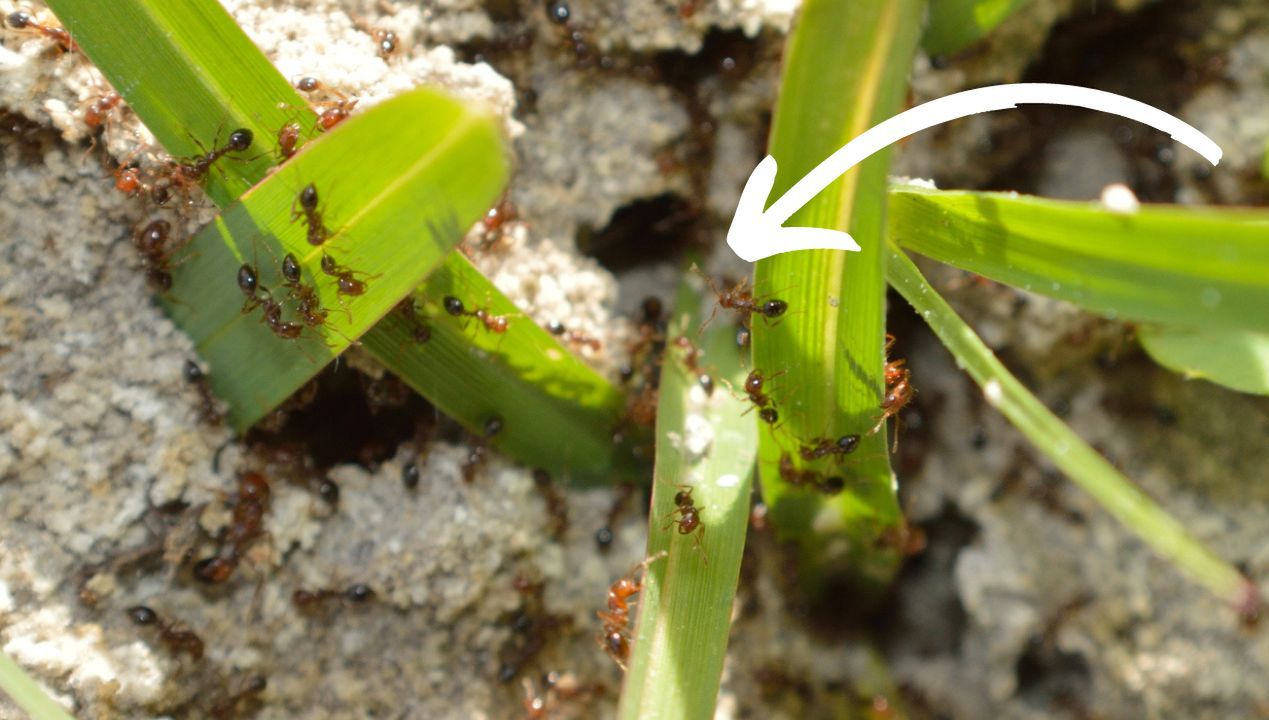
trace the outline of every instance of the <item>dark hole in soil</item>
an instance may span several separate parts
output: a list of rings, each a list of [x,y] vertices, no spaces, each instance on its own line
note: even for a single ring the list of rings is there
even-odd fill
[[[636,201],[617,210],[608,226],[598,231],[580,231],[578,238],[578,246],[612,272],[618,272],[642,265],[652,264],[677,256],[700,238],[709,236],[701,213],[682,197],[671,194],[664,194],[654,198]]]
[[[1091,691],[1091,671],[1085,659],[1080,655],[1062,651],[1055,646],[1051,639],[1038,636],[1030,640],[1026,649],[1016,662],[1017,694],[1029,703],[1048,710],[1064,710],[1078,717],[1084,717],[1080,712],[1083,708],[1081,698],[1089,698]]]
[[[318,471],[323,472],[336,464],[357,463],[369,468],[392,456],[399,444],[413,437],[420,423],[431,423],[435,415],[433,407],[394,376],[387,374],[378,381],[346,368],[328,369],[315,377],[316,390],[311,399],[301,407],[289,411],[279,427],[267,431],[257,427],[249,431],[246,438],[248,444],[295,446],[306,450]]]

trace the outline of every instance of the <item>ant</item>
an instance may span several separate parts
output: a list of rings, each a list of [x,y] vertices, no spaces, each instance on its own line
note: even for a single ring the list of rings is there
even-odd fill
[[[301,132],[301,126],[295,122],[288,122],[281,127],[277,133],[278,151],[282,161],[289,159],[294,156],[297,151]]]
[[[707,557],[704,550],[701,546],[705,529],[705,525],[701,519],[699,509],[695,506],[692,495],[693,490],[691,486],[680,484],[674,498],[675,508],[665,516],[671,520],[662,529],[667,529],[672,525],[678,524],[678,533],[682,535],[695,534],[694,547],[700,549],[707,563]]]
[[[593,352],[598,352],[602,349],[602,345],[601,341],[578,331],[574,331],[568,330],[560,321],[552,321],[547,324],[546,328],[549,333],[558,337],[562,337],[571,345],[584,347],[589,349]]]
[[[347,118],[358,102],[358,98],[349,98],[340,91],[327,87],[314,77],[306,76],[298,79],[293,84],[295,88],[306,93],[324,89],[339,98],[334,101],[322,101],[314,104],[325,108],[318,116],[318,128],[322,131],[329,131]]]
[[[704,352],[688,338],[682,335],[675,338],[673,344],[684,351],[683,361],[684,365],[689,371],[697,376],[698,383],[707,396],[712,396],[714,388],[714,382],[712,376],[703,370],[700,364],[700,358]]]
[[[245,263],[240,266],[237,275],[237,284],[245,298],[240,314],[248,314],[257,307],[265,305],[266,301],[262,296],[271,300],[269,290],[258,283],[258,273],[254,266]]]
[[[800,470],[796,467],[790,454],[784,451],[781,455],[779,462],[779,472],[781,479],[792,485],[799,486],[809,485],[819,491],[830,495],[839,493],[845,486],[845,480],[838,476],[825,477],[823,473],[810,469],[804,469]]]
[[[199,365],[194,360],[187,360],[183,369],[184,380],[195,388],[200,398],[200,404],[199,411],[203,421],[211,425],[219,425],[223,418],[216,405],[216,400],[211,391],[205,374]]]
[[[172,286],[172,277],[170,273],[170,260],[166,247],[171,226],[166,220],[158,219],[146,225],[134,238],[134,246],[142,257],[142,265],[146,271],[147,281],[153,289],[162,292],[170,290]]]
[[[431,339],[431,327],[420,318],[413,297],[407,296],[398,305],[398,311],[404,316],[411,327],[411,336],[416,344],[425,344]]]
[[[70,32],[61,27],[43,24],[38,22],[28,12],[16,11],[11,13],[6,17],[6,21],[10,28],[17,30],[27,30],[38,33],[56,44],[61,52],[74,52],[79,50],[78,46],[71,37]]]
[[[742,322],[747,328],[751,317],[755,313],[763,316],[765,322],[777,320],[784,315],[788,308],[788,302],[778,299],[759,299],[754,297],[747,278],[743,279],[729,290],[721,289],[711,276],[702,275],[713,293],[717,296],[717,305],[701,328],[710,324],[719,307],[738,313],[741,317]]]
[[[506,237],[506,223],[518,219],[518,212],[514,205],[504,197],[488,210],[481,220],[481,230],[480,237],[476,244],[476,249],[482,252],[490,252],[503,246],[502,240]]]
[[[257,698],[267,687],[267,678],[261,675],[252,675],[242,683],[237,691],[232,693],[227,693],[225,699],[210,709],[210,716],[216,718],[244,717],[245,715],[238,712],[244,702],[250,703],[249,710],[256,710],[254,703],[258,702]]]
[[[264,514],[268,508],[270,491],[267,480],[259,473],[248,472],[240,475],[237,497],[234,503],[231,523],[226,534],[222,531],[222,545],[217,554],[198,562],[192,569],[196,578],[207,584],[221,584],[229,580],[246,551],[253,542],[265,533],[263,526]]]
[[[812,439],[809,444],[802,445],[799,450],[799,454],[804,461],[810,462],[834,454],[839,462],[843,460],[844,456],[853,452],[858,446],[860,439],[860,434],[849,434],[842,436],[836,440],[826,437]]]
[[[88,105],[84,112],[83,121],[88,128],[94,131],[103,126],[110,112],[122,102],[122,96],[114,92],[108,92],[99,96]]]
[[[397,48],[397,37],[394,32],[387,30],[370,26],[362,22],[353,22],[357,29],[371,36],[376,44],[379,56],[386,60],[396,52]]]
[[[302,285],[302,272],[298,261],[293,253],[288,253],[284,256],[281,266],[281,273],[284,287],[288,288],[291,298],[297,300],[297,311],[307,326],[314,328],[325,323],[327,313],[321,306],[314,287]]]
[[[890,417],[896,417],[892,452],[897,452],[899,423],[897,415],[910,401],[915,391],[910,381],[910,371],[906,368],[904,358],[887,362],[884,368],[884,377],[886,384],[886,390],[880,407],[883,412],[875,426],[869,431],[870,435],[879,431]],[[894,335],[888,334],[884,350],[888,358],[889,353],[896,341]]]
[[[630,649],[629,625],[630,607],[630,598],[642,590],[644,584],[637,576],[642,572],[646,578],[646,570],[650,564],[669,555],[665,550],[645,559],[624,576],[613,583],[607,593],[607,611],[597,611],[596,615],[603,625],[603,633],[596,639],[605,652],[625,671]]]
[[[467,460],[462,467],[462,474],[465,483],[470,484],[474,481],[476,472],[484,463],[488,454],[488,442],[503,430],[503,420],[498,417],[494,417],[486,422],[483,435],[473,440],[470,449]]]
[[[304,216],[307,228],[307,239],[310,245],[320,246],[329,238],[331,234],[324,224],[322,214],[317,208],[319,201],[318,194],[314,184],[310,183],[303,188],[292,205],[292,221]],[[295,209],[298,204],[299,210]]]
[[[126,610],[132,622],[140,626],[156,626],[160,634],[161,639],[171,653],[175,655],[186,653],[195,661],[202,659],[204,652],[204,643],[199,636],[182,623],[164,620],[150,607],[138,605]]]
[[[550,537],[557,540],[561,538],[568,527],[568,505],[566,499],[553,484],[551,476],[546,470],[539,468],[533,471],[532,475],[536,489],[541,494],[546,507],[549,518]]]
[[[484,325],[486,331],[497,334],[503,334],[509,329],[509,322],[506,316],[494,315],[489,311],[488,307],[484,307],[473,310],[467,310],[461,300],[453,296],[444,296],[443,305],[446,312],[455,317],[463,316],[475,318]]]
[[[340,599],[350,604],[358,605],[367,602],[375,597],[375,593],[368,585],[358,583],[341,590],[327,588],[315,590],[298,589],[292,593],[292,602],[300,611],[309,614],[313,614],[330,600]]]
[[[771,426],[778,422],[779,416],[773,400],[763,389],[765,382],[785,374],[784,370],[767,377],[761,370],[752,370],[746,378],[744,385],[744,390],[749,399],[759,411],[759,418]]]
[[[225,144],[204,152],[203,154],[169,162],[160,179],[162,181],[160,195],[155,195],[156,190],[152,190],[152,198],[158,202],[160,198],[166,199],[168,187],[175,186],[187,197],[189,190],[201,182],[213,164],[226,154],[232,152],[241,152],[250,148],[254,139],[253,131],[246,128],[239,128],[231,132]]]
[[[338,294],[342,295],[361,296],[366,290],[366,282],[356,278],[356,274],[367,275],[359,271],[352,270],[336,263],[332,256],[324,254],[321,261],[321,269],[327,275],[336,278],[337,290]],[[373,276],[365,276],[369,279],[378,277],[378,274]]]

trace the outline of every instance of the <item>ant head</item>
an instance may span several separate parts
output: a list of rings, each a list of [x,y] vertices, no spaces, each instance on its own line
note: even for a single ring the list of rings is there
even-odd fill
[[[243,151],[251,147],[254,137],[253,133],[250,129],[242,128],[233,131],[229,136],[226,146],[230,151]]]
[[[465,312],[465,308],[461,300],[454,296],[445,296],[443,299],[443,305],[446,312],[453,316],[457,316],[461,315]]]
[[[316,209],[318,202],[318,194],[314,184],[310,183],[304,187],[299,196],[299,204],[307,211],[311,211]]]
[[[151,625],[157,621],[157,614],[151,608],[144,606],[135,606],[127,609],[128,616],[136,625]]]
[[[298,283],[301,279],[301,269],[295,256],[291,253],[287,253],[282,262],[281,267],[281,271],[283,276],[286,281],[293,284]]]

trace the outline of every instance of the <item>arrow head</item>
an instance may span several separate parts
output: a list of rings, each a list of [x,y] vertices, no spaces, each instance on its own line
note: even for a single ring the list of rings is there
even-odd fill
[[[860,247],[848,233],[818,228],[783,228],[781,222],[763,211],[773,187],[777,169],[776,160],[768,154],[755,168],[742,190],[737,209],[727,235],[727,243],[742,260],[753,262],[785,252],[806,249],[831,249],[859,251]]]

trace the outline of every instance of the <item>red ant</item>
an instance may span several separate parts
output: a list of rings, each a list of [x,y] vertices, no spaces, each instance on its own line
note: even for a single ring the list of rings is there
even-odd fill
[[[161,640],[173,654],[187,653],[194,660],[200,660],[204,653],[204,643],[199,636],[182,623],[163,620],[153,609],[146,606],[134,606],[126,610],[133,623],[142,626],[156,626],[159,631]]]
[[[708,396],[712,396],[714,388],[714,382],[712,376],[703,370],[700,364],[700,358],[704,352],[685,336],[678,336],[672,343],[684,351],[683,361],[684,365],[691,373],[696,374],[698,383]]]
[[[547,324],[546,328],[551,334],[562,338],[571,345],[584,347],[589,349],[593,352],[598,352],[602,349],[602,345],[601,341],[597,339],[580,332],[568,330],[560,321],[552,321]]]
[[[199,410],[203,421],[211,425],[219,425],[222,420],[222,416],[217,407],[215,398],[211,391],[205,374],[197,363],[192,360],[187,360],[184,366],[183,373],[186,382],[194,386],[200,397],[200,405]]]
[[[503,334],[509,329],[509,322],[506,316],[493,315],[486,306],[475,310],[467,310],[461,300],[453,296],[444,296],[443,305],[446,312],[455,317],[463,316],[475,318],[484,325],[486,331],[497,334]]]
[[[233,508],[231,524],[222,538],[221,550],[215,555],[200,561],[195,565],[193,571],[196,578],[207,584],[220,584],[228,581],[250,545],[266,532],[263,527],[264,515],[269,505],[270,490],[266,479],[258,473],[248,472],[239,475],[239,488]]]
[[[151,190],[151,197],[157,204],[164,205],[169,195],[169,188],[175,187],[182,192],[188,202],[189,192],[202,181],[213,164],[227,153],[245,151],[251,147],[254,137],[252,131],[246,128],[240,128],[231,132],[225,144],[206,151],[201,155],[192,156],[169,162],[159,176],[159,180]]]
[[[9,14],[6,18],[7,24],[13,29],[21,31],[28,30],[39,34],[54,42],[62,52],[73,52],[78,51],[78,47],[67,30],[61,27],[38,23],[28,12],[16,11]]]
[[[886,390],[880,407],[883,411],[876,424],[868,433],[873,434],[878,432],[889,418],[896,417],[892,452],[897,452],[899,423],[897,415],[910,401],[915,391],[910,381],[910,372],[905,366],[905,360],[900,359],[887,362],[884,369],[884,377],[886,384]],[[888,334],[884,350],[887,356],[895,343],[894,335]]]
[[[475,248],[483,252],[490,252],[499,247],[506,234],[505,224],[518,219],[518,213],[515,207],[505,197],[487,211],[481,222],[481,234]]]
[[[398,311],[406,318],[406,322],[411,326],[411,336],[416,344],[425,344],[431,339],[431,327],[420,318],[413,297],[407,296],[398,305]]]
[[[763,387],[765,382],[785,374],[784,370],[767,377],[759,370],[752,370],[746,378],[744,385],[744,390],[750,400],[759,411],[759,417],[769,425],[773,425],[780,419],[772,398],[764,392]],[[746,413],[754,409],[750,408]]]
[[[321,261],[321,270],[329,276],[336,278],[337,291],[339,295],[361,296],[366,290],[366,282],[355,277],[359,274],[371,280],[379,275],[368,275],[362,272],[349,269],[336,263],[332,256],[324,254]]]
[[[546,470],[539,468],[533,471],[532,475],[536,489],[542,495],[549,517],[550,536],[555,539],[560,539],[568,527],[568,505],[565,498],[554,485],[550,475]]]
[[[281,264],[281,272],[284,287],[288,288],[291,298],[297,300],[297,311],[306,325],[314,328],[324,324],[328,313],[321,306],[315,290],[312,286],[302,285],[302,272],[297,259],[292,253],[287,253]]]
[[[332,589],[324,589],[312,590],[298,589],[292,593],[292,603],[302,612],[310,614],[314,613],[329,601],[335,599],[340,599],[350,604],[359,605],[373,599],[376,594],[368,585],[357,583],[342,590]]]
[[[295,122],[288,122],[281,127],[277,134],[278,150],[281,160],[284,161],[294,156],[297,151],[301,132],[301,126]]]
[[[799,486],[808,485],[821,492],[831,495],[839,493],[845,486],[845,480],[838,476],[826,476],[822,473],[811,469],[797,469],[789,452],[783,452],[779,461],[779,472],[781,479],[792,485]]]
[[[88,105],[83,117],[84,124],[91,130],[96,130],[104,124],[109,113],[122,102],[123,98],[118,93],[109,92],[99,96]]]
[[[691,486],[680,484],[674,498],[675,508],[665,516],[671,520],[662,529],[667,529],[672,525],[678,524],[678,533],[682,535],[695,534],[694,547],[700,549],[707,563],[707,556],[701,545],[706,527],[700,517],[699,509],[695,506],[692,496],[693,490]]]
[[[115,179],[115,189],[128,197],[134,197],[141,192],[150,190],[150,186],[144,182],[141,170],[136,161],[122,163],[112,172]]]
[[[249,710],[254,710],[257,697],[267,688],[267,678],[261,675],[252,675],[242,682],[238,690],[232,693],[227,693],[225,699],[213,707],[209,712],[212,717],[219,718],[243,717],[247,715],[239,712],[244,702],[250,703]]]
[[[142,257],[142,265],[145,269],[148,283],[157,291],[166,292],[172,288],[172,277],[170,273],[170,258],[166,247],[171,224],[159,218],[147,224],[134,238],[134,246]]]
[[[317,106],[327,108],[318,115],[318,126],[321,131],[329,131],[347,118],[358,102],[357,98],[350,98],[339,91],[325,86],[315,78],[306,76],[299,79],[293,83],[296,88],[304,92],[311,92],[319,90],[325,90],[336,96],[339,100],[316,102]]]
[[[292,213],[291,217],[293,221],[301,217],[305,219],[307,230],[307,239],[310,245],[320,246],[329,238],[331,234],[324,224],[322,214],[317,208],[319,201],[318,194],[314,184],[311,183],[304,187],[292,205]],[[295,209],[298,204],[299,210]]]
[[[607,599],[608,611],[597,611],[597,617],[603,624],[603,634],[596,639],[605,652],[625,671],[630,649],[629,625],[630,609],[630,598],[642,590],[644,584],[637,577],[641,571],[646,576],[647,567],[653,562],[667,556],[667,551],[662,551],[645,559],[624,576],[613,583],[608,590]]]
[[[476,472],[485,462],[488,452],[488,442],[503,430],[503,420],[498,417],[494,417],[486,422],[483,435],[473,440],[471,444],[467,460],[462,467],[462,474],[465,483],[470,484],[474,481]]]
[[[355,27],[371,36],[376,44],[379,56],[385,60],[395,53],[397,48],[397,37],[393,31],[372,27],[360,21],[354,21]]]
[[[778,299],[758,299],[753,296],[748,279],[743,279],[729,290],[722,290],[710,276],[702,275],[712,291],[717,297],[717,305],[702,327],[707,326],[711,322],[719,307],[738,313],[741,317],[743,324],[747,327],[753,314],[759,314],[768,322],[782,317],[788,309],[788,302]]]
[[[299,338],[304,327],[298,323],[282,320],[282,305],[274,299],[269,290],[258,283],[258,274],[253,265],[243,264],[239,269],[237,277],[238,285],[245,297],[241,313],[246,314],[258,307],[262,307],[262,320],[276,336],[283,339],[294,340]]]
[[[839,462],[844,459],[845,455],[852,453],[858,446],[860,439],[860,434],[847,434],[835,440],[827,437],[815,438],[808,444],[802,445],[799,450],[799,454],[804,461],[810,462],[833,454]]]

